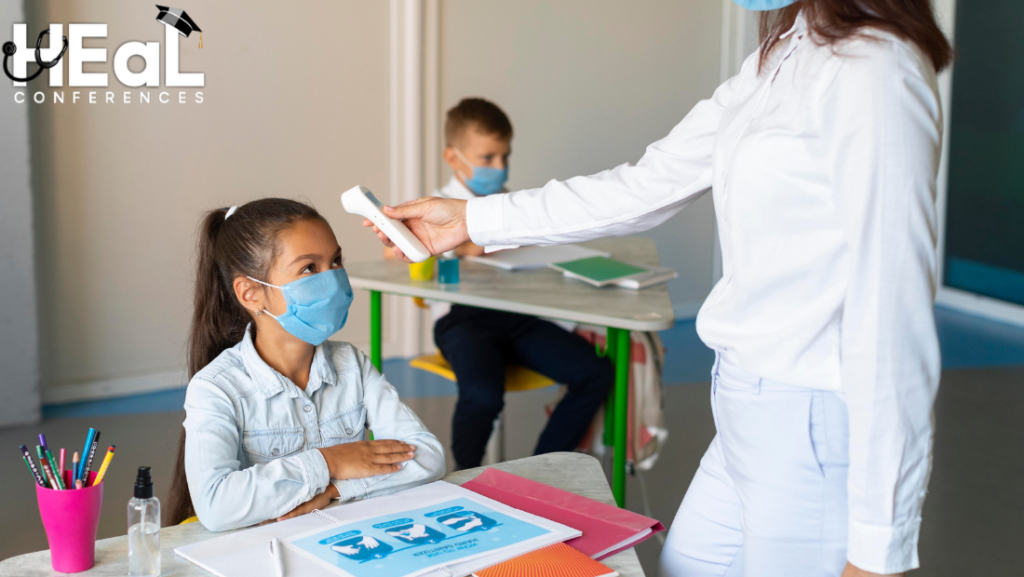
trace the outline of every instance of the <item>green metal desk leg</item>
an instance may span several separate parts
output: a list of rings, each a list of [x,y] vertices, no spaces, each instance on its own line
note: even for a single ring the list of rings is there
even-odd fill
[[[380,291],[370,291],[371,310],[370,321],[370,351],[371,363],[383,374],[382,361],[382,341],[381,337],[382,327],[382,303]],[[368,431],[369,440],[374,440],[374,436],[372,431]]]
[[[619,507],[625,507],[626,467],[626,453],[628,418],[628,391],[631,347],[630,342],[630,330],[618,329],[617,334],[615,351],[616,366],[615,399],[614,407],[615,417],[613,474],[613,494]]]
[[[370,355],[372,364],[380,371],[383,372],[382,365],[381,337],[382,327],[382,296],[380,291],[370,291]]]

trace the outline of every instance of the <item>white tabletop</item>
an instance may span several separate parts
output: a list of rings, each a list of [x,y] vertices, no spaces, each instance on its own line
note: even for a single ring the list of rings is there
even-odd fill
[[[609,287],[598,288],[578,280],[565,278],[560,271],[546,268],[512,272],[466,260],[460,261],[460,283],[452,285],[440,285],[437,280],[417,281],[410,279],[407,264],[398,261],[383,259],[379,261],[345,264],[353,287],[549,318],[638,331],[656,331],[671,328],[674,323],[674,313],[666,285],[660,285],[640,290]],[[640,237],[624,237],[586,242],[585,246],[610,253],[612,258],[637,265],[656,266],[660,264],[654,240]]]
[[[493,465],[496,468],[609,504],[614,504],[613,496],[598,461],[592,457],[577,453],[553,453]],[[161,529],[162,561],[162,575],[178,577],[209,577],[209,573],[174,554],[174,548],[226,534],[209,532],[197,523]],[[127,575],[127,536],[96,541],[96,566],[89,571],[77,574],[84,576],[122,577]],[[51,569],[49,550],[15,557],[0,562],[0,577],[12,577],[59,576]],[[601,561],[624,577],[643,577],[644,574],[634,549],[629,549]],[[477,476],[484,468],[481,467],[448,474],[443,480],[456,484],[461,484]]]

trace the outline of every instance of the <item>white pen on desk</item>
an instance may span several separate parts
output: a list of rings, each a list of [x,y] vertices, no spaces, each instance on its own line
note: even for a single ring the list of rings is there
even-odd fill
[[[283,559],[281,551],[280,541],[276,538],[273,538],[270,543],[270,552],[276,567],[278,577],[284,577],[284,568]]]

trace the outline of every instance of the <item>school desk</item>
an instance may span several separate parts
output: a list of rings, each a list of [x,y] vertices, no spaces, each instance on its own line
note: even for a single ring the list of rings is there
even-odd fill
[[[369,291],[371,308],[371,361],[381,371],[382,293],[415,297],[607,327],[607,354],[615,361],[616,379],[606,412],[604,445],[613,447],[612,486],[616,502],[621,508],[625,502],[628,384],[630,353],[630,331],[656,331],[672,328],[675,314],[665,284],[640,290],[606,287],[598,288],[581,281],[566,278],[558,271],[546,268],[512,272],[466,260],[460,261],[460,283],[452,285],[440,285],[437,280],[419,281],[410,279],[407,264],[395,260],[345,264],[352,286]],[[613,259],[640,265],[655,266],[660,264],[654,240],[640,237],[623,237],[586,242],[581,245],[610,253]]]
[[[593,457],[576,453],[552,453],[498,464],[495,468],[572,492],[609,504],[613,503],[612,496],[600,464]],[[173,548],[224,535],[230,532],[212,533],[203,528],[199,522],[163,528],[161,532],[162,574],[177,577],[210,577],[210,573],[176,555]],[[126,535],[96,541],[96,564],[91,570],[76,574],[81,576],[122,577],[128,573],[128,545]],[[61,575],[51,570],[49,550],[14,557],[0,562],[0,577],[54,577]],[[601,561],[624,577],[644,577],[635,549],[631,548]],[[449,474],[444,479],[449,482],[460,485],[477,476],[485,468],[480,467]],[[130,496],[105,494],[104,499],[124,499],[125,504]],[[21,522],[40,522],[36,519]]]

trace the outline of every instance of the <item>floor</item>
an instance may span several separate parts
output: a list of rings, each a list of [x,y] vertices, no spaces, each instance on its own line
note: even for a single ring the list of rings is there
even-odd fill
[[[921,535],[922,576],[997,575],[1017,574],[1024,565],[1024,549],[1018,545],[1024,534],[1024,493],[1019,482],[1024,476],[1024,359],[1024,330],[940,309],[937,314],[944,359],[942,383],[936,407],[937,428],[934,467]],[[118,453],[109,475],[99,537],[120,535],[125,533],[125,509],[137,465],[152,465],[158,496],[165,496],[182,420],[180,390],[125,399],[47,407],[42,425],[0,430],[0,445],[14,447],[45,433],[51,446],[77,447],[89,425],[103,430],[103,442],[118,444]],[[627,489],[628,508],[649,514],[669,525],[703,453],[715,432],[708,401],[707,372],[713,357],[698,341],[692,323],[683,322],[661,335],[668,352],[666,366],[666,422],[673,423],[671,436],[657,466],[646,477],[649,507],[645,508],[640,479],[631,476]],[[25,523],[0,523],[0,559],[47,547],[23,464],[0,468],[0,484],[7,491],[0,503],[0,519],[25,519]],[[386,361],[385,372],[408,403],[447,447],[455,390],[451,383],[412,369],[402,360]],[[554,397],[554,388],[510,395],[507,408],[508,427],[518,433],[507,437],[507,455],[512,458],[528,456],[544,422],[543,405]],[[661,545],[654,538],[636,547],[648,576],[655,574]]]

